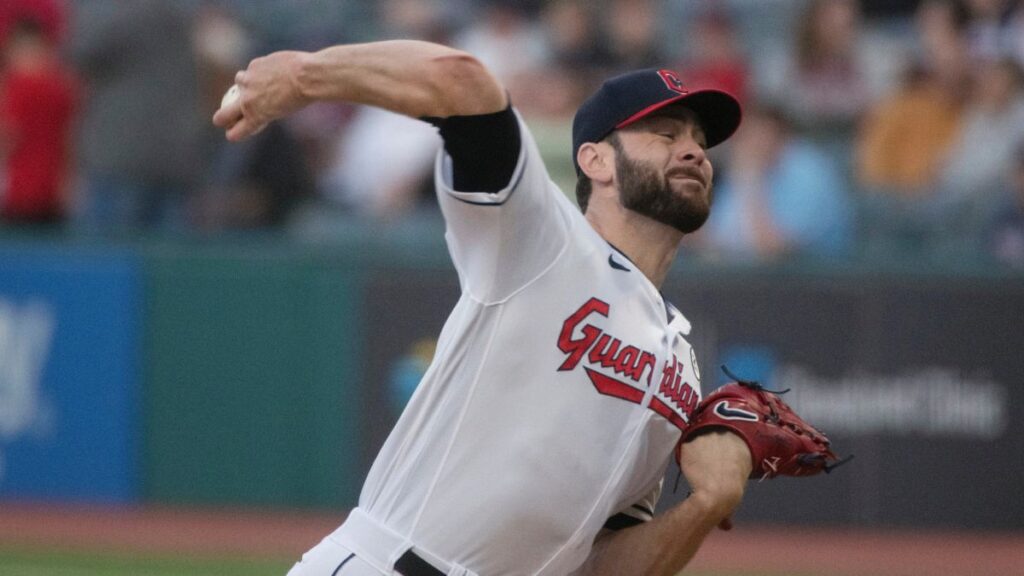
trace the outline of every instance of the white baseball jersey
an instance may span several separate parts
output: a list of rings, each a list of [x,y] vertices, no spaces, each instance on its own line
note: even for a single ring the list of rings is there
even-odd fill
[[[419,548],[482,575],[569,574],[586,559],[596,535],[611,517],[628,522],[650,520],[669,457],[700,398],[699,373],[688,341],[689,324],[630,261],[596,233],[566,196],[551,182],[532,138],[520,117],[522,148],[511,183],[497,194],[453,191],[450,158],[442,151],[437,161],[436,186],[447,225],[446,237],[463,291],[439,338],[436,357],[371,469],[360,498],[359,509]]]

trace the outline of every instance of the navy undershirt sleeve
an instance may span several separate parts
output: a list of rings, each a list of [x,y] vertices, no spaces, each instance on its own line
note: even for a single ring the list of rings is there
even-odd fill
[[[515,114],[510,104],[505,110],[489,114],[423,119],[438,127],[447,153],[451,157],[453,166],[453,189],[462,192],[481,192],[496,193],[507,187],[511,179],[518,160],[521,143],[520,128]]]

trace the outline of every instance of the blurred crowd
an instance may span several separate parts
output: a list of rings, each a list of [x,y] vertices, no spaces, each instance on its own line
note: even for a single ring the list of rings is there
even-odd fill
[[[621,70],[653,66],[677,69],[690,88],[714,87],[733,92],[744,104],[744,123],[736,137],[711,152],[716,168],[715,209],[706,229],[688,240],[683,257],[762,262],[783,258],[907,258],[981,260],[1024,269],[1024,0],[538,0],[511,2],[492,0],[269,1],[225,0],[0,0],[0,226],[54,228],[82,234],[215,233],[276,230],[314,235],[354,220],[398,222],[438,216],[430,176],[440,139],[430,125],[378,110],[333,103],[316,104],[241,144],[228,144],[208,121],[234,76],[253,57],[279,48],[312,49],[332,44],[391,38],[419,38],[450,44],[475,54],[502,79],[538,141],[553,178],[571,198],[575,185],[569,134],[575,107],[602,79]]]

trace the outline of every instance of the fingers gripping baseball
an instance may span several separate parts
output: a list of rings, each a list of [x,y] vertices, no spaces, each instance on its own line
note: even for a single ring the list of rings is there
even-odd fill
[[[214,124],[224,129],[229,140],[238,141],[255,135],[268,124],[305,106],[308,102],[299,89],[296,79],[303,52],[278,52],[253,60],[246,70],[236,74],[235,83],[236,96],[230,97],[231,91],[226,95],[221,107],[213,117]]]

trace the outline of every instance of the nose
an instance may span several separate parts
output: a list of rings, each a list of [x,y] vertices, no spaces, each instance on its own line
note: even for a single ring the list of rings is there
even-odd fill
[[[699,145],[695,139],[691,138],[683,138],[679,144],[676,155],[679,161],[698,166],[704,163],[707,157],[705,149]]]

